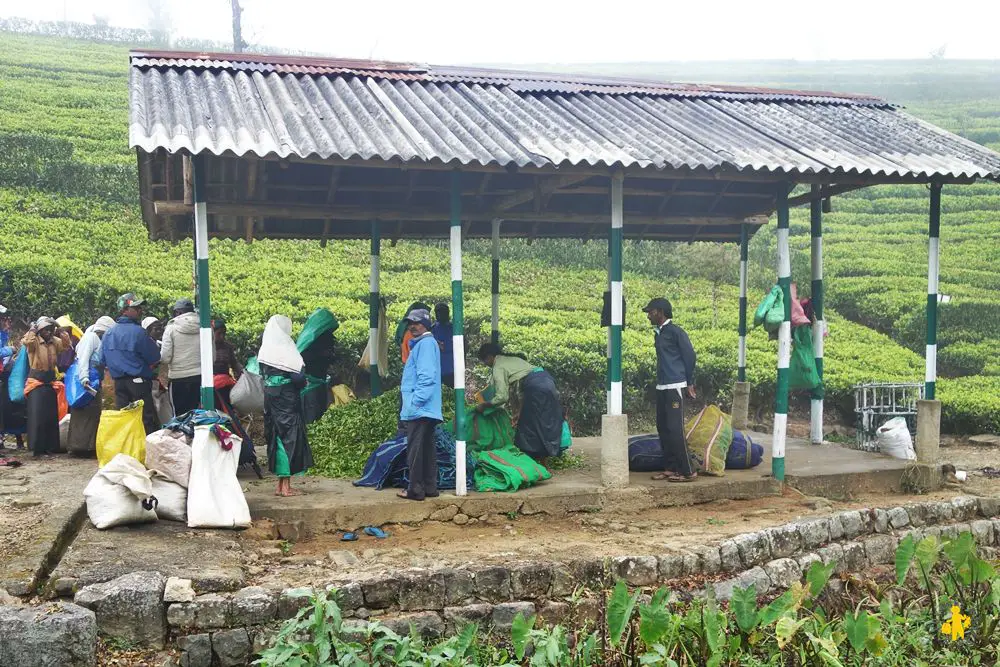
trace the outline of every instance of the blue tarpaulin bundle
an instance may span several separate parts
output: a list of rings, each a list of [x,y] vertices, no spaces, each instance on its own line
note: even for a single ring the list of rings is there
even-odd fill
[[[398,433],[394,438],[380,444],[369,457],[364,467],[362,477],[354,482],[354,486],[372,487],[379,489],[390,487],[406,488],[408,484],[408,470],[406,456],[406,437]],[[437,489],[456,489],[455,442],[453,435],[439,425],[435,430],[438,471]],[[472,489],[474,466],[474,461],[467,453],[466,460],[466,473],[467,487]]]

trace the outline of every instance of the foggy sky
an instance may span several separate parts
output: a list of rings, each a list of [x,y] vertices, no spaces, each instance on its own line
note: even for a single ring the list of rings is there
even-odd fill
[[[793,1],[789,0],[598,1],[508,0],[484,2],[450,0],[345,2],[341,0],[243,0],[245,38],[248,42],[348,57],[438,63],[556,63],[755,59],[795,59],[799,60],[924,58],[944,45],[946,58],[1000,59],[1000,0],[978,0],[949,4],[892,0]],[[0,16],[92,22],[95,15],[105,16],[114,26],[148,27],[149,0],[0,0]],[[231,42],[230,0],[168,0],[174,35]]]

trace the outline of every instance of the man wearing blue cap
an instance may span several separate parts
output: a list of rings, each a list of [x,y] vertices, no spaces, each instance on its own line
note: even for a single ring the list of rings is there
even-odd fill
[[[431,331],[430,313],[425,309],[415,309],[408,313],[405,319],[410,336],[408,343],[410,350],[403,372],[401,388],[402,406],[400,414],[400,420],[407,437],[407,460],[409,472],[409,484],[407,489],[398,493],[401,498],[421,501],[428,497],[438,496],[435,427],[443,421],[442,410],[440,349]]]

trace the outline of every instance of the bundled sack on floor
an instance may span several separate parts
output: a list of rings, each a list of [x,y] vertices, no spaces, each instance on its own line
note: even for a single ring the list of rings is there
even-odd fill
[[[722,476],[726,467],[726,460],[733,438],[731,416],[723,412],[718,406],[712,405],[706,407],[686,424],[686,441],[689,453],[693,461],[697,463],[699,473],[716,476]]]
[[[658,435],[654,433],[631,436],[628,443],[629,470],[635,472],[661,472],[665,470],[665,461]]]
[[[144,465],[146,436],[143,422],[143,401],[139,400],[120,410],[103,410],[96,438],[96,449],[99,467],[105,467],[117,454],[126,454]]]
[[[152,522],[157,520],[157,500],[153,492],[153,485],[147,470],[138,460],[125,454],[117,454],[93,476],[84,491],[88,516],[92,524],[98,529],[102,530],[116,526]]]
[[[189,479],[192,462],[192,450],[189,438],[180,431],[176,431],[169,429],[162,429],[146,436],[146,465],[149,469],[159,471],[163,477],[185,488],[189,486]]]
[[[183,523],[187,521],[187,501],[188,493],[185,487],[173,481],[166,475],[155,469],[149,469],[148,473],[152,484],[152,492],[157,501],[156,514],[159,519],[175,521]]]
[[[188,527],[221,528],[245,528],[251,525],[250,512],[237,475],[242,440],[227,430],[220,423],[212,425],[202,424],[194,426],[192,446],[192,461],[188,487],[187,508],[187,523]]]
[[[877,429],[876,439],[880,452],[895,458],[905,460],[915,460],[916,456],[911,436],[907,422],[903,417],[896,417],[889,420]]]
[[[387,487],[404,488],[408,487],[407,442],[404,435],[399,435],[382,443],[368,458],[361,478],[352,483],[356,486],[382,489]],[[438,469],[437,489],[442,490],[454,490],[456,486],[457,474],[455,462],[455,438],[449,430],[439,425],[435,428],[436,454]],[[472,488],[475,462],[472,455],[466,451],[466,480],[467,488]]]
[[[523,487],[527,487],[550,478],[551,473],[531,457],[512,445],[504,448],[479,452],[473,455],[475,460],[474,480],[476,491],[515,491]]]
[[[466,443],[467,451],[474,453],[514,446],[514,429],[509,412],[502,406],[490,406],[478,412],[474,407],[466,406],[465,411],[464,430],[456,439],[463,439]],[[456,430],[455,422],[451,422],[445,428],[454,434]]]
[[[749,434],[739,431],[734,431],[725,466],[727,470],[738,469],[748,469],[753,468],[760,464],[763,458],[764,450],[761,445],[753,442]]]

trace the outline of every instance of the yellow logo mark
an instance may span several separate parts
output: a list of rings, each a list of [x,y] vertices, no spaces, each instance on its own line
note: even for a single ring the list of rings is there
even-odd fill
[[[964,638],[965,630],[969,628],[971,624],[971,618],[961,613],[960,607],[956,605],[951,607],[951,617],[943,623],[941,630],[942,633],[950,636],[952,641],[956,641],[961,638]]]

